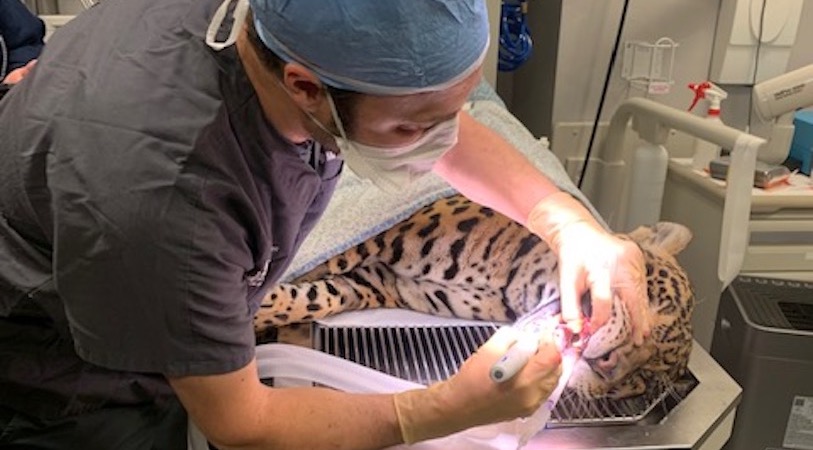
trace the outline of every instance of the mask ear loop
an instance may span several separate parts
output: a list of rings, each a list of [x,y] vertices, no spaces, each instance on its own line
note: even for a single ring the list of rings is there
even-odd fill
[[[342,122],[338,112],[337,108],[330,92],[325,87],[325,91],[331,112],[341,137],[346,141],[349,141]]]
[[[224,21],[228,12],[228,8],[233,0],[224,0],[222,4],[217,9],[210,23],[206,33],[205,41],[208,46],[217,51],[221,50],[232,45],[236,42],[237,36],[245,21],[249,7],[248,0],[237,0],[233,15],[233,21],[231,29],[226,40],[222,42],[216,41],[216,36]]]

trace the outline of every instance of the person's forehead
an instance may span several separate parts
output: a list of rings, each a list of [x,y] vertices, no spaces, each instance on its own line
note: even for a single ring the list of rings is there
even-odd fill
[[[481,78],[481,72],[478,71],[456,85],[447,89],[438,91],[399,96],[366,95],[362,94],[357,105],[362,113],[373,114],[387,112],[388,116],[419,122],[436,122],[448,119],[458,112],[461,106]]]

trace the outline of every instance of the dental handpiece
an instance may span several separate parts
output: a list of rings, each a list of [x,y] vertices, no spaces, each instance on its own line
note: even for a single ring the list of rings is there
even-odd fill
[[[495,382],[500,383],[510,379],[523,368],[538,349],[539,341],[538,335],[534,333],[524,333],[514,344],[492,367],[490,371],[490,377]],[[567,349],[581,346],[580,335],[571,333],[565,326],[557,326],[554,330],[554,342],[561,353]]]
[[[536,352],[538,348],[539,342],[536,336],[529,334],[525,334],[519,339],[508,350],[492,367],[490,371],[490,376],[493,381],[499,383],[506,381],[516,375],[527,363]]]

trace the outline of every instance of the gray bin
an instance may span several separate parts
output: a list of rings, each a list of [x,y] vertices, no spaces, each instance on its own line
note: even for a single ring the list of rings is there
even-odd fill
[[[713,339],[711,354],[743,389],[743,396],[737,411],[732,437],[724,449],[731,450],[813,449],[813,284],[783,280],[740,276],[722,294]]]

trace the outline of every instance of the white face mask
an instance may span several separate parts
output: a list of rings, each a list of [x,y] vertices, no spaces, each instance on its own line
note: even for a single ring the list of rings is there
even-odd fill
[[[328,99],[333,117],[341,136],[334,136],[336,143],[348,166],[362,179],[368,179],[385,192],[395,195],[401,192],[415,180],[430,171],[437,160],[458,142],[459,116],[437,124],[428,130],[416,141],[395,147],[379,147],[361,143],[348,139],[332,98],[328,92]],[[311,116],[314,121],[323,129],[328,130]]]
[[[228,12],[228,8],[233,0],[224,0],[215,12],[206,32],[205,41],[208,46],[217,51],[221,50],[234,44],[241,29],[245,21],[249,8],[248,0],[238,0],[232,14],[233,20],[232,26],[226,40],[221,42],[216,40],[216,36],[226,18]]]

